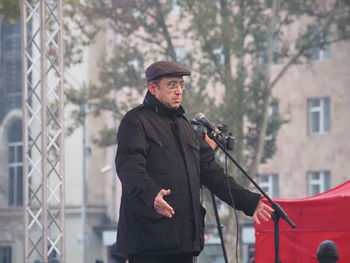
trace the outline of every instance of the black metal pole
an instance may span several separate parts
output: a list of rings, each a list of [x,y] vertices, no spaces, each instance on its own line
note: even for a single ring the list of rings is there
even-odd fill
[[[280,217],[278,216],[274,213],[272,213],[272,219],[274,222],[274,235],[275,259],[275,263],[281,263],[280,259],[279,258],[280,237],[279,222]]]
[[[228,260],[225,245],[223,237],[223,233],[222,230],[223,226],[221,225],[220,220],[218,213],[217,207],[214,194],[210,191],[211,195],[214,212],[217,225],[217,227],[218,233],[220,237],[223,254],[225,261],[225,263],[228,263]]]

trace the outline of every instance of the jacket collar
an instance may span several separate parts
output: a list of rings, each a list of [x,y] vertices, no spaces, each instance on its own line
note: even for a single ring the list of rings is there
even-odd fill
[[[167,107],[151,94],[147,91],[143,104],[146,106],[149,106],[155,110],[155,112],[161,115],[165,115],[171,118],[175,118],[176,117],[184,114],[186,112],[185,111],[181,105],[180,106],[178,109],[174,110]]]

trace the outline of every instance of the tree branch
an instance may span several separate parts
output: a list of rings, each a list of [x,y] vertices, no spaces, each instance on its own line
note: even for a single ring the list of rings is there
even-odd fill
[[[329,28],[329,27],[331,23],[334,18],[336,11],[336,9],[339,3],[339,0],[337,0],[334,5],[327,20],[320,30],[309,39],[306,42],[303,46],[301,46],[299,50],[291,59],[286,65],[284,65],[280,72],[279,72],[275,78],[271,83],[270,88],[272,89],[287,71],[297,60],[306,50],[310,49],[311,46],[314,42],[322,33],[326,32],[327,28]]]
[[[202,39],[204,43],[204,50],[209,56],[213,63],[214,63],[216,72],[218,73],[221,79],[224,79],[224,75],[222,71],[222,67],[219,62],[219,61],[213,52],[213,49],[211,45],[210,46],[210,41],[203,35],[201,34]],[[195,21],[196,16],[197,18],[198,16],[198,15],[194,9],[193,10],[194,3],[190,3],[192,2],[189,0],[186,1],[189,9]],[[201,23],[197,23],[197,26],[202,30],[204,30]]]
[[[177,61],[177,58],[172,40],[172,37],[171,37],[167,26],[164,18],[164,14],[162,11],[162,7],[160,2],[158,1],[160,0],[156,0],[157,10],[157,20],[160,27],[162,29],[163,35],[167,44],[167,49],[170,54],[170,55],[174,61]]]
[[[266,68],[264,76],[264,92],[263,97],[264,95],[262,110],[263,114],[262,115],[262,119],[260,125],[260,131],[257,137],[257,146],[256,153],[253,159],[251,170],[251,175],[256,176],[258,172],[258,168],[262,157],[265,145],[265,140],[268,122],[268,109],[270,105],[271,97],[270,90],[270,75],[273,58],[273,46],[276,33],[276,27],[278,15],[279,7],[279,0],[273,0],[272,7],[272,16],[270,20],[268,41],[267,44],[267,61]]]

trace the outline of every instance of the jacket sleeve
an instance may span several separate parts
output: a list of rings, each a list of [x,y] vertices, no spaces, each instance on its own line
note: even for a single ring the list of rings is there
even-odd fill
[[[118,146],[115,161],[117,174],[122,184],[123,190],[133,197],[149,206],[153,207],[154,199],[161,189],[149,176],[146,170],[146,154],[148,146],[149,146],[141,123],[135,114],[127,114],[123,119],[120,125],[117,136]]]
[[[252,216],[260,199],[260,195],[256,193],[250,191],[237,184],[232,176],[226,176],[223,169],[220,165],[216,163],[214,153],[210,146],[205,143],[204,140],[200,140],[201,142],[200,153],[200,169],[201,183],[205,186],[217,196],[222,200],[232,206],[237,210],[241,210],[247,215]]]

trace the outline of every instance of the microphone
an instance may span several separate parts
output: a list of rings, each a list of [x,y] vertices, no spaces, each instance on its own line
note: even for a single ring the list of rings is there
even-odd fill
[[[221,131],[213,124],[208,120],[204,114],[200,112],[196,114],[195,119],[196,121],[202,124],[208,129],[215,132],[216,134],[220,134],[221,136]]]
[[[197,125],[198,126],[203,124],[199,122],[196,120],[192,119],[188,121],[193,125]]]

